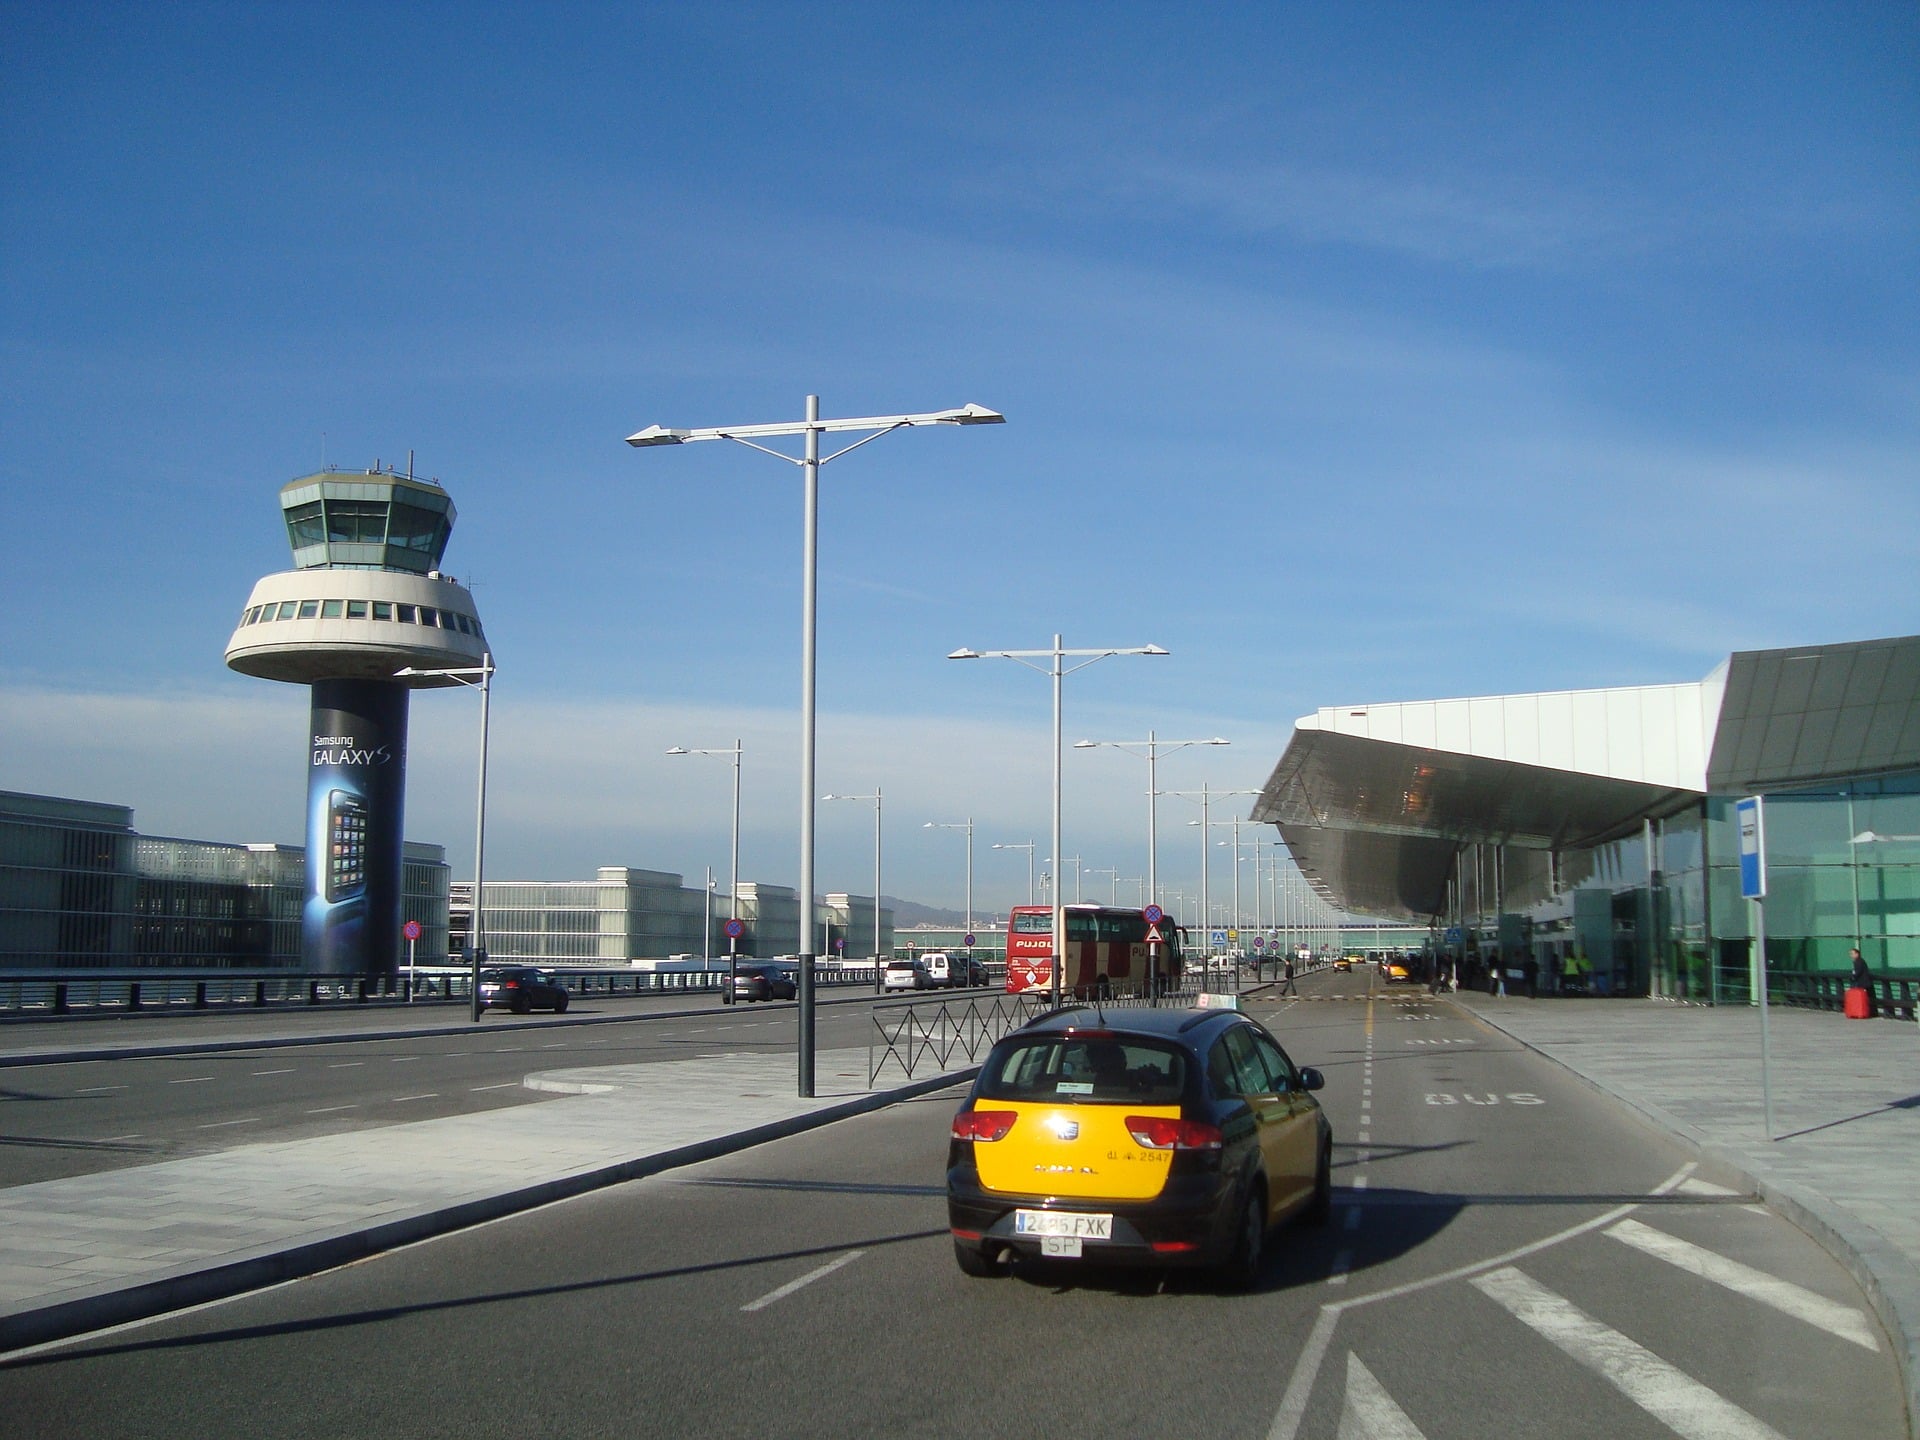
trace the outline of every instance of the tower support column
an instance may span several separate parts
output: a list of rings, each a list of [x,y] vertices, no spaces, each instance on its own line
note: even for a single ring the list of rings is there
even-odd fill
[[[313,973],[379,976],[397,972],[401,947],[405,773],[409,691],[403,684],[383,680],[319,679],[311,685],[309,778],[306,829],[306,886],[302,930],[302,968]]]

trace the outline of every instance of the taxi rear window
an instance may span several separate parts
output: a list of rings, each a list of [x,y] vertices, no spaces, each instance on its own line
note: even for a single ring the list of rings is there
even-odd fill
[[[1187,1059],[1183,1051],[1160,1042],[1129,1036],[1095,1037],[1048,1035],[1018,1039],[993,1053],[982,1073],[978,1095],[987,1099],[1166,1105],[1178,1102],[1186,1087]]]

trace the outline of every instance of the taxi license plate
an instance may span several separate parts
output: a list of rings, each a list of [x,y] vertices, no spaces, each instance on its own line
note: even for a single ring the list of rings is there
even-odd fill
[[[1086,1239],[1111,1240],[1113,1217],[1109,1214],[1091,1214],[1028,1210],[1015,1211],[1015,1235],[1067,1240],[1073,1242],[1073,1249],[1056,1251],[1047,1247],[1046,1253],[1079,1253],[1079,1242]]]

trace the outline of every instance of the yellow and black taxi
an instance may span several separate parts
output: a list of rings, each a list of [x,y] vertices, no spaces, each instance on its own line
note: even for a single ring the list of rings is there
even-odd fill
[[[994,1276],[1015,1258],[1055,1257],[1099,1263],[1211,1268],[1231,1284],[1251,1285],[1259,1275],[1269,1228],[1290,1216],[1323,1223],[1331,1208],[1331,1129],[1313,1093],[1325,1084],[1320,1072],[1295,1065],[1264,1027],[1238,1011],[1076,1007],[1047,1014],[996,1043],[952,1125],[947,1180],[949,1221],[958,1265],[968,1276]]]

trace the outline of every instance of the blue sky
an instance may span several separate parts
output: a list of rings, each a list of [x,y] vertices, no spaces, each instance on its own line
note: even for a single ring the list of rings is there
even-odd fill
[[[1025,858],[986,845],[1047,836],[1047,681],[1010,664],[950,664],[951,649],[1164,644],[1168,659],[1109,659],[1066,682],[1066,739],[1225,735],[1234,745],[1164,760],[1164,788],[1257,789],[1298,717],[1321,705],[1698,679],[1730,650],[1911,633],[1920,614],[1920,302],[1920,20],[1911,4],[1555,6],[0,5],[0,529],[0,787],[132,803],[143,831],[252,841],[299,838],[305,693],[226,672],[221,651],[254,578],[290,563],[274,497],[297,474],[415,457],[460,509],[447,567],[471,584],[499,657],[487,868],[496,877],[575,878],[612,863],[699,873],[726,863],[726,765],[663,753],[746,741],[744,872],[777,884],[797,878],[798,471],[732,445],[634,452],[620,441],[637,428],[796,419],[810,391],[832,416],[990,405],[1007,426],[891,435],[822,472],[820,790],[886,794],[888,892],[958,905],[960,839],[922,823],[975,818],[980,905],[1024,899]],[[468,859],[476,705],[440,694],[415,700],[407,830]],[[1110,751],[1067,753],[1067,852],[1143,874],[1145,766]],[[821,807],[819,888],[870,888],[871,810]],[[1162,808],[1167,887],[1197,888],[1198,838],[1178,800]]]

